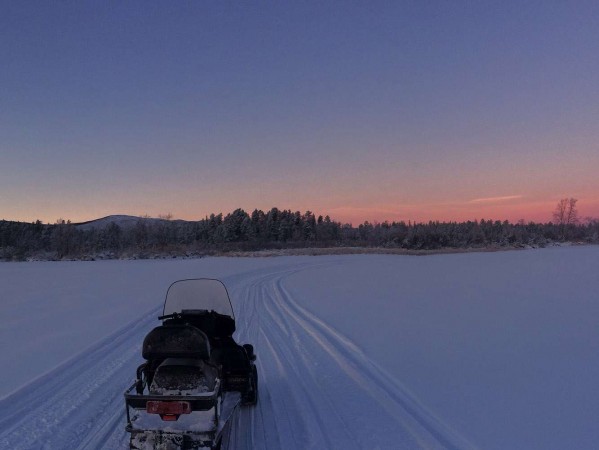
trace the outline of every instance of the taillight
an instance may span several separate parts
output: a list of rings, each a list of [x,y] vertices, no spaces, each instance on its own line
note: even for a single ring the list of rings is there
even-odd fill
[[[177,401],[148,401],[146,404],[146,411],[151,414],[159,414],[164,421],[176,421],[181,414],[191,414],[191,405],[189,402]]]
[[[161,414],[160,416],[163,421],[175,421],[178,419],[179,415],[171,414]]]

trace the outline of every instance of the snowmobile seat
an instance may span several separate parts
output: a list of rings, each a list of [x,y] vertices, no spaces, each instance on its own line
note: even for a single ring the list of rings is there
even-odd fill
[[[218,369],[211,364],[201,360],[196,359],[174,358],[167,358],[158,367],[149,388],[149,393],[161,395],[167,394],[174,395],[192,395],[200,393],[211,392],[215,390],[216,382],[218,375]]]
[[[154,328],[144,339],[142,350],[142,355],[145,360],[162,360],[168,358],[186,358],[206,360],[210,359],[211,350],[209,340],[205,333],[196,327],[188,325],[165,325]]]
[[[210,339],[230,337],[235,331],[235,322],[232,317],[214,312],[184,310],[182,319],[178,319],[198,328],[206,333]],[[177,318],[173,321],[177,324]]]

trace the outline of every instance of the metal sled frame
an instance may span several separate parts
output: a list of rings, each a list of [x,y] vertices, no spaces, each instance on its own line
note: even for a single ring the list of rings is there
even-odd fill
[[[137,394],[135,391],[136,383],[133,383],[124,394],[125,398],[126,416],[127,422],[126,429],[132,436],[139,433],[150,433],[156,435],[174,438],[178,436],[183,440],[201,441],[202,445],[211,446],[217,441],[220,428],[219,420],[218,401],[221,394],[221,381],[217,379],[214,391],[193,395],[167,395]],[[149,401],[174,402],[188,402],[191,406],[191,411],[208,411],[214,408],[214,427],[208,430],[186,431],[184,436],[179,433],[169,432],[157,430],[147,430],[139,428],[134,428],[131,418],[131,409],[145,411]]]

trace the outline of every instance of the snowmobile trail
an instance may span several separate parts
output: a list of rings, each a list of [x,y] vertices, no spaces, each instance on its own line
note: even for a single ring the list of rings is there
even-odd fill
[[[141,339],[155,321],[160,308],[156,308],[134,323],[127,326],[6,398],[0,404],[0,449],[67,449],[124,448],[126,440],[124,425],[123,388],[131,382],[131,375],[138,363]]]
[[[246,284],[243,292],[236,292],[241,320],[247,319],[239,333],[240,341],[253,342],[257,352],[260,383],[260,400],[256,408],[242,409],[232,435],[232,448],[284,449],[323,448],[331,449],[370,448],[439,448],[460,449],[474,447],[427,410],[400,383],[370,360],[357,346],[324,322],[300,306],[284,286],[284,279],[301,270],[318,268],[313,266],[309,268],[298,268],[263,277]]]
[[[285,285],[285,279],[299,272],[343,262],[337,261],[321,263],[316,260],[245,272],[223,278],[231,297],[237,321],[236,341],[252,343],[256,351],[259,383],[258,404],[254,407],[241,407],[233,417],[230,437],[225,436],[223,449],[403,449],[426,448],[469,449],[474,447],[426,410],[394,377],[380,368],[350,340],[298,303]],[[128,449],[128,437],[124,430],[125,425],[123,392],[132,382],[136,366],[142,362],[140,348],[145,334],[156,325],[162,305],[62,365],[0,401],[0,449]]]

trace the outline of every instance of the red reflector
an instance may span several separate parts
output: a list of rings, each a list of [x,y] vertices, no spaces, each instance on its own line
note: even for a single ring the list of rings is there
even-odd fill
[[[166,416],[172,415],[173,416],[177,416],[181,414],[191,414],[191,405],[189,402],[177,401],[148,401],[146,404],[146,411],[151,414],[158,414]],[[163,420],[177,420],[177,417],[170,419],[163,417]]]
[[[178,419],[179,415],[169,414],[161,414],[161,416],[160,416],[163,421],[175,421]]]

